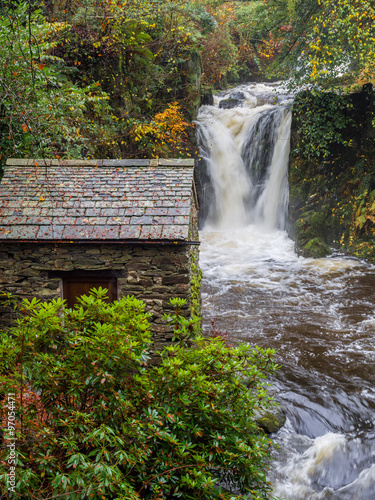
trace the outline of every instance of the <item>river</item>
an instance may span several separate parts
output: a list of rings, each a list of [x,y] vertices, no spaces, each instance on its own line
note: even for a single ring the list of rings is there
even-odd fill
[[[375,266],[339,254],[323,259],[308,259],[295,255],[293,242],[286,233],[288,195],[287,172],[290,120],[290,97],[282,94],[275,98],[274,86],[248,85],[219,96],[213,106],[202,106],[198,119],[201,155],[206,161],[209,183],[204,204],[205,219],[200,232],[201,245],[200,264],[203,271],[202,293],[204,329],[209,330],[214,319],[217,328],[228,333],[233,340],[277,349],[276,361],[281,367],[272,380],[270,390],[286,411],[287,424],[272,437],[278,445],[270,478],[274,486],[274,495],[286,500],[375,500],[375,355],[374,344],[375,322]],[[231,95],[239,98],[239,108],[219,109],[219,102]]]

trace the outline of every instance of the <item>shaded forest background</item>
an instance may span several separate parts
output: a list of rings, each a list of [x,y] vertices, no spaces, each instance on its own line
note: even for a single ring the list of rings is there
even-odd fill
[[[374,73],[374,40],[371,28],[375,18],[374,7],[370,2],[342,0],[251,0],[227,2],[220,0],[1,0],[0,5],[0,162],[11,156],[31,157],[126,158],[195,155],[193,121],[202,95],[232,83],[270,78],[290,79],[293,88],[308,84],[320,89],[347,88],[367,81]]]
[[[0,79],[0,141],[2,160],[9,156],[110,158],[195,156],[193,121],[202,94],[210,89],[224,87],[229,82],[259,78],[264,64],[274,53],[274,44],[257,33],[255,11],[261,2],[225,2],[214,0],[195,2],[184,0],[121,1],[103,0],[60,0],[41,2],[1,2],[0,7],[0,56],[2,71]]]

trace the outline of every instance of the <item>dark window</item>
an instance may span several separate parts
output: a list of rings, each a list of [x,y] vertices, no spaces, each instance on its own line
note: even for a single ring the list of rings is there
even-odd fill
[[[100,287],[108,289],[108,302],[112,302],[117,299],[117,282],[116,278],[101,278],[93,276],[91,277],[75,277],[63,278],[63,298],[66,299],[67,306],[71,308],[77,301],[77,297],[84,295],[88,295],[91,289]]]
[[[107,270],[109,271],[94,271],[74,270],[76,271],[62,272],[64,271],[56,272],[54,271],[49,273],[50,278],[60,278],[62,282],[62,298],[66,300],[67,306],[71,308],[77,301],[77,297],[84,295],[88,295],[91,289],[100,287],[108,289],[108,298],[107,302],[112,302],[118,298],[117,289],[117,278],[122,276],[122,272]]]

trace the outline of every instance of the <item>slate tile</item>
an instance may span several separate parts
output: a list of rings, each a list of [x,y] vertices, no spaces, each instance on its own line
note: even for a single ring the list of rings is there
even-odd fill
[[[152,240],[161,239],[162,232],[163,228],[162,226],[157,226],[143,225],[142,227],[141,225],[140,239],[148,239]]]
[[[94,208],[95,206],[95,202],[91,200],[79,200],[74,203],[74,207],[77,208]]]
[[[30,166],[14,164],[11,169],[7,168],[0,187],[1,218],[12,216],[12,224],[19,226],[26,220],[21,217],[27,215],[31,226],[41,224],[40,234],[50,234],[48,217],[53,216],[62,233],[62,226],[66,225],[64,232],[67,238],[74,239],[88,236],[94,224],[98,225],[102,236],[108,234],[113,235],[120,224],[125,238],[135,238],[142,234],[141,238],[159,238],[162,224],[166,224],[164,235],[170,234],[172,238],[186,234],[181,226],[188,224],[189,213],[194,160],[187,160],[188,165],[184,166],[185,161],[168,160],[138,161],[130,160],[132,166],[122,160],[110,161],[102,167],[102,162],[74,160],[65,162],[58,161],[48,168],[43,165],[35,168],[33,160],[26,160]],[[19,210],[7,213],[5,206],[10,203],[12,209]],[[106,224],[112,229],[105,231]],[[30,212],[21,212],[23,207]],[[152,163],[152,167],[144,166]]]
[[[3,219],[7,221],[5,222],[9,225],[26,225],[27,223],[27,219],[29,219],[25,216],[9,216]]]
[[[188,228],[187,226],[183,226],[169,225],[170,226],[165,226],[163,227],[162,238],[165,239],[175,239],[186,240],[188,237]]]
[[[75,225],[76,223],[76,218],[74,217],[52,217],[51,223],[52,223],[55,225]]]
[[[98,208],[110,208],[111,206],[111,202],[109,201],[96,201],[95,203],[95,207]]]
[[[131,160],[118,159],[120,160],[103,160],[103,166],[117,166],[121,167],[130,166],[149,166],[150,162],[151,161],[147,159]]]
[[[73,220],[75,220],[75,225],[80,225],[78,226],[85,225],[91,225],[91,220],[92,222],[93,218],[82,216],[84,217],[77,217]]]
[[[65,226],[62,232],[62,239],[72,240],[77,239],[91,239],[91,238],[93,234],[93,230],[92,226],[84,225],[79,225],[75,226]]]
[[[37,237],[37,239],[62,239],[64,230],[64,226],[59,225],[55,226],[51,225],[41,225],[43,226],[39,226],[39,231]]]
[[[87,208],[84,215],[86,216],[84,217],[96,217],[100,215],[101,213],[101,209],[99,208]]]
[[[65,213],[66,216],[69,217],[82,217],[85,215],[86,209],[82,208],[76,208],[70,207],[72,208],[66,208]],[[55,216],[55,211],[54,214]]]
[[[19,208],[20,206],[20,205],[19,201],[11,200],[9,202],[8,200],[7,206],[10,208]]]
[[[119,216],[117,217],[108,217],[107,220],[107,225],[123,225],[130,224],[130,217]]]
[[[135,217],[132,216],[130,219],[130,224],[133,225],[149,225],[153,224],[153,219],[151,216],[147,216]]]
[[[111,208],[122,209],[127,206],[130,206],[128,201],[126,199],[122,199],[124,200],[116,201],[112,202],[111,206],[113,207]]]
[[[100,215],[103,217],[104,216],[118,216],[118,210],[117,210],[113,208],[107,208],[105,209],[101,209]]]
[[[27,216],[26,225],[30,225],[31,226],[36,225],[40,225],[45,219],[49,219],[47,216],[47,218],[36,216]]]
[[[146,209],[150,207],[153,207],[154,203],[153,199],[151,197],[145,198],[142,197],[142,199],[139,203],[140,208],[141,207],[145,207]]]
[[[174,217],[160,216],[153,216],[152,221],[153,219],[153,224],[164,225],[172,225],[174,222]]]
[[[152,208],[146,208],[145,215],[155,215],[162,216],[171,215],[168,213],[169,209],[168,208],[154,207]],[[174,215],[173,213],[172,215]]]
[[[124,214],[129,217],[138,217],[143,215],[144,213],[144,209],[140,208],[136,208],[128,207],[127,209],[126,207]]]
[[[81,224],[87,224],[95,226],[98,225],[106,225],[107,221],[107,218],[105,217],[86,217],[86,216],[82,218],[76,218],[76,223],[80,225]]]
[[[7,238],[9,233],[10,233],[10,226],[6,225],[1,225],[0,228],[0,240],[3,240]]]
[[[120,231],[119,238],[122,239],[135,239],[139,238],[140,234],[140,227],[128,225],[125,225],[120,227]]]
[[[65,210],[61,208],[54,208],[54,209],[50,211],[50,215],[51,215],[58,217],[65,217],[67,215],[66,210]],[[46,209],[42,209],[40,210],[44,210]]]
[[[17,239],[21,240],[26,239],[35,239],[37,236],[39,230],[39,226],[34,226],[21,225],[17,226],[8,226],[5,231],[6,236],[4,237],[7,239]]]
[[[98,239],[118,239],[120,231],[120,227],[118,226],[112,226],[96,225],[94,226],[93,227],[93,238]]]
[[[176,224],[183,225],[188,225],[189,223],[189,216],[175,216],[173,221],[175,225]]]
[[[190,207],[191,204],[190,197],[186,198],[183,198],[176,200],[173,201],[173,205],[176,207]]]
[[[188,207],[182,207],[178,208],[171,208],[167,209],[167,212],[169,216],[178,216],[183,215],[181,216],[188,215],[189,215],[190,211]]]
[[[39,207],[37,206],[42,204],[37,201],[32,199],[30,196],[26,202],[26,207],[30,208],[34,208]]]

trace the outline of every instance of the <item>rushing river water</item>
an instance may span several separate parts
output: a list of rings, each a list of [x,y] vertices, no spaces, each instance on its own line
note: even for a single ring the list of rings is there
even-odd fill
[[[284,230],[287,199],[285,159],[288,153],[287,128],[291,125],[286,98],[280,97],[281,107],[267,104],[276,100],[271,88],[258,85],[243,87],[235,91],[243,93],[242,107],[229,110],[218,109],[217,105],[203,107],[199,116],[201,152],[207,163],[211,182],[207,220],[200,233],[201,247],[200,263],[203,271],[202,291],[204,327],[209,330],[212,319],[216,320],[216,327],[229,333],[232,339],[277,349],[277,361],[282,367],[273,378],[271,389],[286,411],[288,423],[273,437],[280,447],[276,452],[275,466],[270,479],[274,485],[274,494],[285,500],[375,500],[375,494],[375,266],[339,255],[324,259],[306,259],[295,254],[294,245]],[[261,168],[252,149],[263,148],[266,141],[268,159]],[[259,120],[262,115],[277,117],[274,130]],[[236,186],[226,187],[233,180]],[[249,140],[255,137],[256,145]]]

